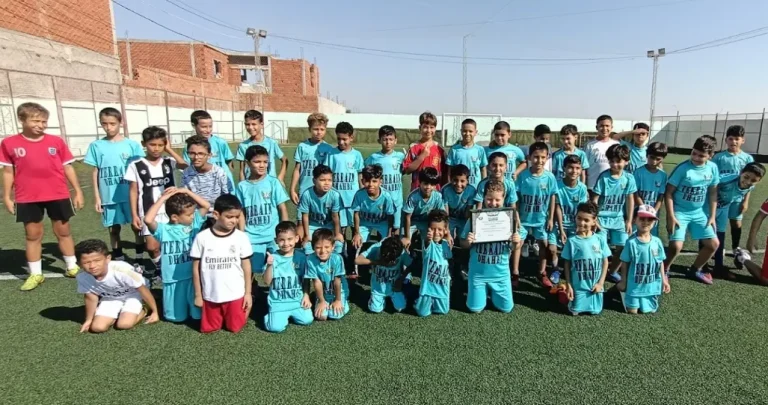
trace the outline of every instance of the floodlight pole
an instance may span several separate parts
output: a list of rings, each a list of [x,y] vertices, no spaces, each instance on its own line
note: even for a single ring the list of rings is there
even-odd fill
[[[467,49],[467,39],[472,34],[468,34],[463,37],[463,46],[462,69],[462,113],[465,114],[467,113],[467,104],[468,106],[467,97]]]
[[[657,51],[651,50],[647,51],[647,57],[653,59],[653,69],[652,84],[650,106],[650,113],[649,124],[652,132],[653,130],[653,123],[655,112],[656,93],[658,68],[659,58],[665,56],[665,48],[661,48]]]
[[[260,72],[260,55],[259,57],[260,38],[267,38],[267,31],[259,29],[251,28],[247,28],[246,34],[252,37],[254,41],[254,58],[256,75],[258,76]]]

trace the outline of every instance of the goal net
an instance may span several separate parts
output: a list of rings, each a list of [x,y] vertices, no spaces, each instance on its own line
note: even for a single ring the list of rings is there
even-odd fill
[[[496,114],[447,113],[442,113],[442,122],[440,127],[442,138],[442,144],[447,148],[461,140],[461,124],[465,119],[470,118],[476,121],[477,125],[477,133],[475,142],[481,145],[487,145],[492,138],[493,128],[496,123],[502,120],[502,114]]]

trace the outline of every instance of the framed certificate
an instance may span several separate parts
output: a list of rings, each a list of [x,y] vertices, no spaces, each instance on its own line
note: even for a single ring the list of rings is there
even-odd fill
[[[497,242],[508,241],[516,229],[516,213],[514,208],[509,207],[507,208],[471,210],[471,228],[475,238],[475,243]]]

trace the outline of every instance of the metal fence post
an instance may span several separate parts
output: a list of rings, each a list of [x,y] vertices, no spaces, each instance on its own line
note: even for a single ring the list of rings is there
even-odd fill
[[[674,135],[674,146],[677,147],[678,147],[678,137],[680,122],[680,115],[679,111],[677,111],[676,120],[676,125]]]
[[[722,151],[722,146],[727,128],[729,115],[729,112],[726,112],[726,116],[724,124],[723,134],[721,135],[720,144],[720,148]]]
[[[762,112],[762,114],[759,128],[757,145],[755,154],[760,154],[760,146],[762,133],[764,120],[765,120],[765,107]]]
[[[59,96],[59,90],[56,78],[57,77],[49,76],[51,80],[53,86],[54,94],[54,100],[55,100],[57,116],[59,121],[59,125],[61,136],[64,140],[67,146],[71,148],[71,145],[69,145],[68,140],[62,107],[61,100]]]

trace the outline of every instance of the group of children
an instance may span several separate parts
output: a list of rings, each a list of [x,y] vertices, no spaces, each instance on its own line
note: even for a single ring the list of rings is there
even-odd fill
[[[72,165],[73,157],[61,138],[44,134],[48,112],[36,103],[25,103],[17,110],[24,132],[0,143],[6,207],[25,225],[30,275],[20,289],[31,290],[43,283],[40,260],[43,212],[50,216],[70,277],[77,277],[79,292],[85,294],[86,320],[83,331],[102,332],[111,327],[124,328],[159,319],[157,306],[143,279],[162,281],[164,318],[172,323],[199,318],[201,332],[242,329],[253,306],[251,273],[261,273],[269,289],[264,328],[275,333],[285,329],[290,319],[299,324],[342,317],[349,311],[347,278],[357,278],[357,266],[371,267],[370,312],[382,312],[388,297],[397,311],[407,308],[406,288],[413,273],[422,276],[414,311],[421,316],[449,312],[451,291],[466,277],[467,307],[472,313],[484,310],[489,294],[494,308],[506,313],[514,308],[512,290],[519,285],[521,256],[539,255],[538,278],[542,286],[552,290],[573,314],[600,314],[605,280],[616,283],[627,313],[655,313],[662,292],[670,292],[667,270],[679,253],[688,231],[702,246],[689,274],[703,283],[712,284],[712,273],[705,265],[714,254],[716,274],[732,277],[722,262],[725,228],[730,220],[734,248],[738,248],[742,217],[754,187],[766,170],[741,149],[745,129],[735,125],[726,132],[727,149],[715,155],[716,139],[707,135],[695,140],[690,159],[678,165],[668,177],[661,166],[668,147],[659,141],[648,144],[649,126],[638,122],[630,132],[614,134],[610,116],[597,118],[597,138],[578,150],[578,128],[567,124],[560,132],[561,148],[553,153],[550,145],[551,131],[544,124],[534,129],[535,142],[524,150],[510,143],[511,129],[505,121],[496,123],[490,146],[476,145],[477,125],[471,118],[462,122],[461,139],[446,152],[434,139],[437,118],[429,112],[420,115],[420,140],[405,153],[395,150],[398,135],[392,126],[382,126],[377,135],[382,149],[365,159],[353,148],[354,128],[344,121],[336,126],[337,148],[323,141],[329,119],[318,112],[308,116],[309,138],[296,147],[294,173],[288,191],[283,184],[288,162],[278,144],[263,135],[263,114],[248,110],[244,124],[250,136],[233,156],[226,142],[212,134],[212,117],[205,111],[194,111],[190,120],[197,134],[187,139],[183,157],[173,150],[166,130],[153,126],[143,130],[141,146],[121,134],[122,117],[117,109],[105,108],[98,117],[107,136],[90,144],[84,162],[93,167],[94,205],[110,235],[110,245],[90,238],[74,246],[68,221],[84,202]],[[478,242],[469,218],[471,210],[514,208],[516,227],[508,241]],[[136,266],[127,265],[120,238],[121,226],[130,224],[136,234]],[[768,275],[742,249],[735,249],[736,262],[767,281]],[[658,213],[664,206],[670,242],[666,250],[658,236]],[[412,174],[411,190],[404,199],[403,174]],[[290,220],[286,203],[290,200],[297,206],[298,217]],[[240,161],[239,182],[233,182],[233,160]],[[76,190],[71,203],[67,182]],[[141,265],[145,251],[149,256],[149,266]],[[183,169],[179,185],[174,173]],[[314,304],[309,290],[316,291]]]

